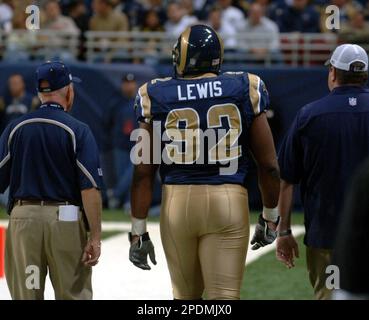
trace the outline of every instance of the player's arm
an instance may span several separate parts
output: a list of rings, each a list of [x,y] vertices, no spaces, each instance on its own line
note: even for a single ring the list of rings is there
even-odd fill
[[[148,212],[152,201],[153,185],[156,171],[158,166],[153,164],[152,157],[152,126],[153,125],[141,122],[139,128],[141,130],[146,132],[147,134],[139,136],[136,145],[140,147],[139,154],[144,160],[143,153],[147,152],[150,154],[149,163],[139,163],[134,166],[134,170],[131,189],[131,213],[132,219],[141,220],[145,221],[148,215]],[[139,235],[143,230],[132,230],[133,237]],[[143,141],[145,137],[149,138],[149,141]],[[146,226],[144,226],[144,230],[146,233]]]
[[[154,248],[147,231],[147,222],[146,221],[152,200],[153,187],[157,165],[152,164],[152,125],[146,123],[140,122],[140,130],[147,132],[138,138],[136,146],[141,148],[139,156],[142,156],[142,153],[147,152],[150,154],[149,163],[139,163],[134,166],[134,170],[131,189],[131,212],[132,226],[130,234],[130,240],[131,244],[130,253],[130,261],[136,266],[147,271],[151,269],[147,261],[147,255],[149,255],[152,263],[156,264],[155,257]],[[149,139],[149,141],[143,141],[145,137]]]
[[[251,244],[255,245],[251,248],[254,250],[271,243],[276,239],[276,230],[279,220],[278,207],[278,200],[280,188],[280,179],[279,168],[272,134],[265,113],[262,113],[255,118],[250,127],[250,146],[251,152],[257,164],[259,188],[261,192],[263,204],[263,212],[260,216]]]
[[[269,208],[273,208],[277,207],[280,187],[280,181],[279,168],[272,134],[264,112],[254,119],[250,129],[250,148],[256,162],[258,171],[259,186],[262,196],[262,200],[265,207]],[[276,222],[277,215],[272,217],[264,216],[265,219],[270,218]]]

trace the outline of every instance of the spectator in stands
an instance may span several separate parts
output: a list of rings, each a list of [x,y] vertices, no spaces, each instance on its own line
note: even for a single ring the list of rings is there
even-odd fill
[[[222,11],[222,23],[224,26],[224,28],[231,29],[229,28],[234,28],[236,33],[244,31],[245,27],[245,17],[242,11],[236,7],[232,6],[232,0],[218,0],[217,3],[221,9]]]
[[[12,0],[3,0],[0,4],[0,31],[10,32],[12,29],[13,10],[12,5]]]
[[[10,32],[7,36],[7,45],[3,54],[3,60],[10,62],[14,62],[18,63],[22,61],[29,61],[30,57],[30,53],[28,47],[33,45],[36,39],[35,34],[24,32],[25,33]],[[25,11],[25,7],[30,4],[32,0],[25,0],[21,2],[14,2],[14,8],[13,13],[12,26],[13,30],[26,30],[26,21],[28,17]]]
[[[167,12],[168,20],[164,26],[166,32],[170,35],[177,38],[187,27],[194,24],[198,21],[196,17],[188,15],[187,11],[181,2],[178,1],[174,2],[170,2],[167,7]]]
[[[92,14],[92,1],[94,0],[84,0],[84,2],[85,2],[88,13],[91,17]]]
[[[76,25],[72,18],[62,15],[61,8],[58,0],[47,0],[44,5],[44,13],[41,25],[42,31],[49,31],[46,33],[38,34],[38,40],[41,40],[48,45],[43,47],[37,52],[38,58],[43,59],[61,60],[66,61],[73,61],[76,57],[75,52],[71,51],[69,46],[71,38],[75,37],[77,39],[80,33],[80,31]]]
[[[34,4],[35,4],[36,1],[34,0],[24,0],[20,1],[14,0],[9,0],[12,1],[12,5],[14,9],[14,11],[22,10],[23,9],[25,10],[27,6]],[[43,0],[46,1],[48,0]]]
[[[27,6],[34,4],[35,0],[25,0],[19,1],[12,0],[11,5],[12,3],[13,15],[12,23],[13,25],[13,29],[26,29],[26,26],[25,22],[29,15],[29,14],[26,13],[26,10]]]
[[[319,14],[314,7],[309,5],[307,0],[292,0],[291,4],[281,4],[274,7],[270,13],[270,18],[276,22],[279,27],[280,32],[292,32],[311,33],[315,33],[320,32],[320,20]]]
[[[121,1],[121,0],[110,0],[114,9],[116,9],[119,5]],[[123,0],[124,1],[126,0]]]
[[[183,7],[186,11],[188,15],[192,16],[194,15],[194,11],[193,0],[181,0],[182,5]]]
[[[144,59],[144,63],[150,65],[156,65],[159,61],[157,56],[158,52],[157,44],[160,40],[160,37],[150,36],[150,38],[145,40],[145,46],[144,50],[146,55]],[[159,16],[157,11],[153,10],[149,10],[151,11],[147,11],[144,17],[143,27],[142,27],[141,31],[148,32],[163,32],[164,30],[163,26],[161,25]]]
[[[209,18],[210,11],[213,9],[215,4],[217,0],[195,0],[193,1],[193,5],[194,15],[200,20],[205,20]]]
[[[369,22],[365,20],[364,13],[360,11],[356,11],[350,18],[347,24],[343,25],[339,31],[339,37],[342,42],[353,43],[357,44],[362,43],[368,43],[369,35]]]
[[[147,14],[145,13],[152,10],[156,11],[160,19],[162,25],[164,25],[167,20],[167,16],[166,12],[165,7],[162,0],[147,0],[143,5],[143,14]]]
[[[8,92],[5,93],[3,97],[0,97],[0,132],[13,120],[25,114],[34,109],[38,106],[39,102],[38,98],[32,94],[26,91],[25,83],[22,75],[18,74],[14,74],[9,77],[8,82]]]
[[[25,8],[23,7],[18,7],[18,8],[14,10],[14,13],[12,21],[13,29],[17,30],[22,29],[26,29],[26,19],[28,18],[28,14],[25,12]]]
[[[129,192],[133,169],[133,165],[130,159],[130,151],[133,145],[129,138],[132,131],[136,126],[136,120],[133,106],[137,92],[137,83],[134,74],[129,73],[123,77],[121,88],[121,98],[113,103],[104,116],[104,126],[109,140],[113,141],[113,149],[115,166],[116,182],[114,190],[108,190],[109,208],[116,208],[121,204],[129,203]]]
[[[161,25],[160,18],[158,12],[154,10],[149,10],[151,11],[147,11],[144,16],[144,20],[143,25],[141,31],[154,32],[159,32],[164,31],[164,27]]]
[[[235,50],[237,47],[236,30],[228,24],[223,23],[222,16],[222,12],[220,8],[219,7],[215,7],[210,10],[208,18],[207,23],[210,26],[219,33],[223,40],[225,50]]]
[[[343,23],[348,22],[351,17],[358,11],[362,10],[363,8],[361,4],[359,2],[351,0],[330,0],[330,4],[337,6],[339,8],[340,18],[340,22]]]
[[[85,42],[86,40],[85,33],[89,28],[89,22],[90,18],[88,14],[88,10],[84,0],[70,0],[69,4],[67,8],[68,14],[74,21],[77,26],[81,32],[80,36],[79,51],[78,56],[79,60],[85,60],[85,55],[86,51]]]
[[[246,19],[245,30],[250,36],[250,39],[246,41],[245,45],[249,52],[251,52],[255,57],[255,58],[263,60],[268,54],[278,54],[280,46],[279,31],[277,24],[265,16],[265,8],[256,2],[250,5],[249,10],[248,18]]]
[[[359,11],[362,11],[363,9],[362,5],[356,1],[348,0],[331,0],[329,4],[337,6],[339,9],[339,13],[340,27],[342,27],[350,23],[350,19]],[[325,12],[325,7],[323,7],[323,9],[321,13],[321,28],[323,32],[329,32],[332,30],[327,30],[325,22],[328,15]]]
[[[46,29],[60,31],[76,35],[78,35],[80,31],[79,30],[72,18],[62,15],[60,6],[57,0],[49,0],[44,4],[45,18],[41,28]]]
[[[129,25],[130,25],[132,30],[139,29],[142,25],[142,21],[143,13],[144,9],[142,4],[136,0],[121,0],[119,5],[115,9],[121,12],[122,12],[128,17],[129,21]]]
[[[68,8],[68,14],[73,20],[76,25],[82,33],[86,32],[89,28],[89,16],[87,10],[84,0],[70,0],[70,2]]]
[[[94,14],[90,20],[90,30],[93,31],[116,32],[121,31],[129,31],[129,24],[127,16],[124,13],[114,10],[114,3],[110,0],[93,0],[93,10]],[[98,38],[99,44],[95,50],[98,53],[95,58],[94,62],[122,62],[126,54],[126,49],[124,46],[127,42],[126,38],[115,38],[101,37]],[[119,42],[121,43],[120,49],[111,47],[110,45],[113,41],[115,45]]]
[[[247,17],[248,15],[250,6],[254,3],[257,3],[263,7],[264,7],[266,13],[273,2],[274,3],[284,2],[286,0],[279,0],[275,1],[269,0],[241,0],[236,2],[237,3],[239,8],[244,12]]]
[[[265,11],[269,5],[270,5],[271,1],[272,0],[254,0],[253,3],[257,3],[263,7],[264,7]]]
[[[112,0],[93,0],[93,10],[94,14],[90,21],[90,30],[95,31],[129,31],[129,24],[127,16],[123,13],[115,11],[114,9]]]

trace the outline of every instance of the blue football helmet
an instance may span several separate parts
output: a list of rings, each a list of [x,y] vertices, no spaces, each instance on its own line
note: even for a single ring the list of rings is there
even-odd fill
[[[223,48],[223,42],[217,32],[210,27],[205,25],[198,24],[189,27],[181,34],[176,43],[173,50],[173,63],[176,76],[181,77],[191,75],[197,75],[209,72],[219,74],[223,60],[224,49]]]

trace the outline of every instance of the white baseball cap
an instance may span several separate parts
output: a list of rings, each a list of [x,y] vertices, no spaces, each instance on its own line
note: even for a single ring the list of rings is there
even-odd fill
[[[357,45],[353,44],[344,44],[337,47],[334,51],[331,57],[324,65],[331,65],[338,69],[346,71],[363,72],[368,71],[368,56],[365,50],[361,47]],[[351,64],[355,62],[360,62],[364,64],[364,68],[353,68]]]

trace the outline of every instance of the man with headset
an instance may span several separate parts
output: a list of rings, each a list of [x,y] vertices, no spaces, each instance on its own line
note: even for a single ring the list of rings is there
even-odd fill
[[[73,78],[67,66],[60,62],[46,62],[37,69],[37,87],[42,105],[36,111],[18,118],[7,126],[0,139],[0,193],[9,186],[9,202],[8,211],[10,218],[7,234],[5,265],[7,283],[13,299],[43,299],[46,274],[49,272],[56,299],[92,299],[91,267],[97,264],[100,253],[101,213],[101,201],[100,190],[102,173],[100,168],[97,145],[89,127],[68,114],[72,107],[74,99],[74,90],[72,82],[80,79]],[[90,231],[89,238],[86,230]]]

